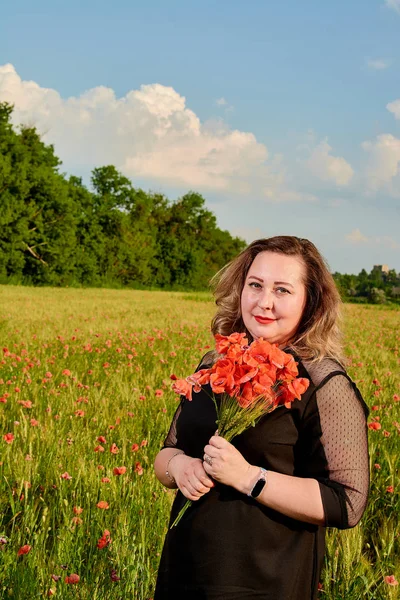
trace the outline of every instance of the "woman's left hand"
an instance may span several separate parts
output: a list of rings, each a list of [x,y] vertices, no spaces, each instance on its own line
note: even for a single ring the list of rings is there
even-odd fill
[[[229,442],[222,437],[215,435],[210,438],[209,443],[204,449],[203,464],[204,470],[215,480],[226,485],[229,485],[242,492],[246,492],[250,487],[252,482],[257,476],[259,469],[249,464],[238,450]]]

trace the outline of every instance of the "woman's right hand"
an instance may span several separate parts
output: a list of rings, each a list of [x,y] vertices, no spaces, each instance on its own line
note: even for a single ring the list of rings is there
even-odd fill
[[[211,488],[216,485],[203,468],[203,463],[201,459],[193,458],[183,454],[179,454],[171,460],[169,471],[175,480],[178,487],[184,496],[190,500],[195,501],[202,497],[205,493],[209,492]]]

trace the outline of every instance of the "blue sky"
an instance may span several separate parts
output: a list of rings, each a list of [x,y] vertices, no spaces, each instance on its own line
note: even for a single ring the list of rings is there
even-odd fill
[[[15,102],[15,122],[35,123],[47,142],[53,142],[66,172],[82,175],[88,182],[92,167],[112,163],[128,175],[137,186],[163,192],[172,199],[192,188],[202,193],[221,227],[248,239],[282,233],[306,236],[317,244],[334,270],[356,273],[383,262],[400,272],[400,0],[278,2],[224,0],[195,2],[181,1],[115,2],[16,1],[3,7],[0,28],[0,99]]]

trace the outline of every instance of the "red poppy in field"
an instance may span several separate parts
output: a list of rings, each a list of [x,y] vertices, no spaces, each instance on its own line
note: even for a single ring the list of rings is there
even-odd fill
[[[386,488],[386,492],[389,493],[394,493],[394,486],[389,486]]]
[[[102,483],[109,483],[111,482],[110,478],[106,477],[103,477],[101,480]]]
[[[135,444],[132,444],[131,449],[132,452],[136,452],[139,448],[139,445],[137,443],[133,443]]]
[[[27,544],[19,548],[18,553],[17,551],[17,556],[25,555],[29,553],[31,549],[31,546]]]
[[[71,371],[69,369],[65,369],[62,371],[62,375],[67,376],[71,376]]]
[[[125,473],[127,469],[125,466],[120,466],[122,467],[116,467],[113,469],[113,473],[115,476],[119,476],[125,474]]]
[[[138,475],[142,475],[143,473],[143,468],[140,462],[136,462],[135,464],[135,468],[134,470]]]
[[[75,416],[82,417],[86,416],[85,415],[85,411],[79,409],[75,411]]]
[[[32,402],[30,400],[26,400],[26,401],[21,400],[17,402],[23,406],[23,407],[28,409],[32,408]]]
[[[99,501],[96,505],[99,509],[106,510],[110,507],[109,506],[108,502],[104,501]]]
[[[31,426],[33,426],[34,427],[39,425],[39,421],[33,418],[29,420],[31,421],[30,422]]]
[[[72,574],[70,575],[65,577],[65,583],[68,584],[75,584],[79,583],[80,579],[80,576],[76,574]]]
[[[97,543],[97,548],[102,549],[107,546],[111,543],[110,531],[108,530],[104,530],[103,534]]]
[[[73,509],[74,514],[77,515],[81,514],[83,512],[83,508],[76,506],[74,506]]]
[[[99,436],[97,439],[98,442],[103,443],[105,444],[106,442],[106,438],[103,436]]]
[[[61,478],[65,480],[71,480],[72,478],[72,477],[68,472],[64,472],[64,473],[60,475]]]
[[[159,389],[158,388],[155,392],[155,396],[158,397],[162,397],[164,394],[163,390]]]
[[[14,435],[12,433],[8,433],[4,435],[3,434],[3,439],[5,442],[9,444],[13,443],[14,439]]]
[[[113,454],[117,454],[119,453],[119,449],[115,443],[113,443],[110,449],[110,452]]]
[[[375,421],[368,424],[368,428],[372,430],[380,430],[381,428],[381,424],[379,422]]]
[[[104,450],[105,450],[103,446],[99,445],[94,448],[94,452],[104,452]]]
[[[396,586],[398,585],[398,581],[396,580],[394,575],[388,575],[390,576],[385,576],[384,580],[386,584],[390,585],[391,586]]]

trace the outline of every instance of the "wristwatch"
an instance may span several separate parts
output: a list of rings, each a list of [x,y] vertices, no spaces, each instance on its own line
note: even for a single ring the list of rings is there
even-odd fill
[[[260,468],[260,472],[261,470],[260,476],[249,493],[247,495],[254,498],[257,498],[267,483],[267,470],[261,467]]]

